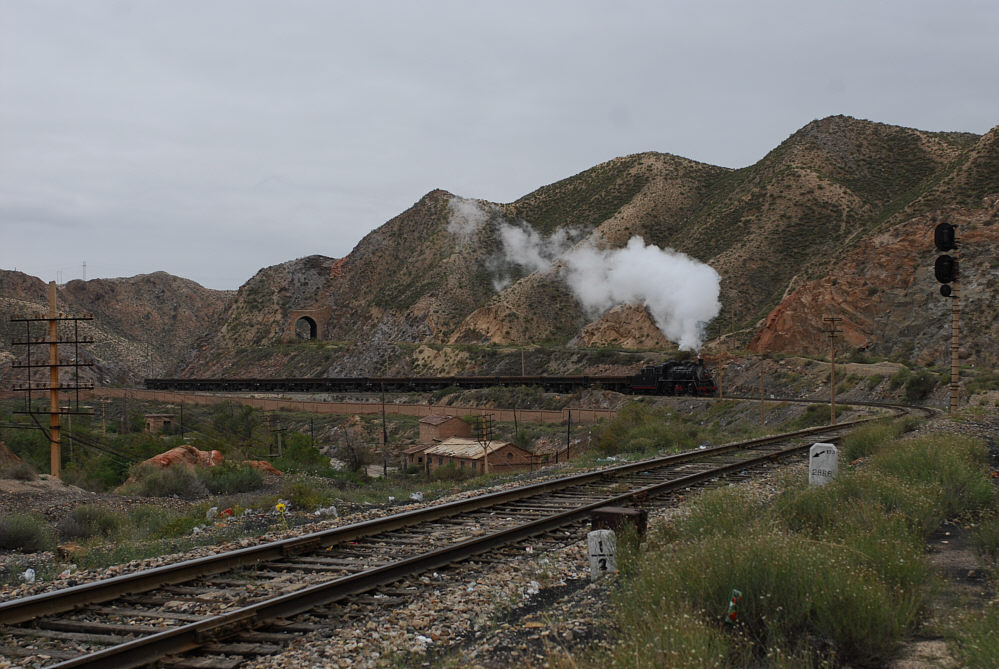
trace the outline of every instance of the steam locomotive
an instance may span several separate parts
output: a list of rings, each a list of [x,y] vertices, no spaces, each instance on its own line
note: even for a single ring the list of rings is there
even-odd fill
[[[695,361],[669,361],[660,365],[646,366],[637,374],[631,377],[631,392],[635,394],[676,395],[713,395],[717,393],[717,387],[701,359]]]
[[[439,390],[450,387],[472,389],[499,386],[539,386],[549,392],[574,392],[581,389],[598,387],[607,390],[629,394],[710,396],[717,393],[717,388],[703,361],[681,361],[673,360],[657,365],[646,366],[638,374],[627,376],[464,376],[442,377],[351,377],[329,378],[187,378],[147,378],[144,383],[146,389],[197,392],[256,392],[265,393],[288,392],[321,393],[369,392],[421,392]]]

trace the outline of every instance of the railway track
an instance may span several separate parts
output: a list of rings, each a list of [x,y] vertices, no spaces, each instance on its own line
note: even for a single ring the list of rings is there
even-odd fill
[[[652,459],[511,489],[310,534],[0,603],[0,655],[23,666],[88,667],[135,667],[158,661],[165,667],[236,667],[250,657],[279,653],[295,636],[313,631],[316,626],[292,621],[293,616],[325,607],[416,574],[435,569],[571,526],[583,527],[593,510],[603,506],[645,506],[660,496],[803,451],[815,441],[834,441],[856,421]]]

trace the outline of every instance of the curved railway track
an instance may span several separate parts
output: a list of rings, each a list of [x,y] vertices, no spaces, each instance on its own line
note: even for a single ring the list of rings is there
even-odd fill
[[[653,504],[656,497],[800,452],[816,441],[833,441],[861,420],[647,460],[538,483],[332,529],[0,603],[0,655],[28,666],[85,667],[135,667],[166,658],[166,665],[234,667],[252,656],[278,653],[295,635],[311,631],[309,626],[289,622],[289,618],[399,580],[575,524],[581,528],[594,509],[604,506],[641,506]]]

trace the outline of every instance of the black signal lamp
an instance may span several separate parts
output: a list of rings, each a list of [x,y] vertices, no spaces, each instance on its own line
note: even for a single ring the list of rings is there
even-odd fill
[[[934,230],[934,239],[935,245],[938,251],[945,252],[953,250],[957,248],[955,233],[955,226],[949,223],[943,222],[937,225]]]
[[[934,268],[934,273],[935,277],[938,282],[946,284],[956,280],[958,273],[958,261],[949,255],[942,255],[937,257]]]

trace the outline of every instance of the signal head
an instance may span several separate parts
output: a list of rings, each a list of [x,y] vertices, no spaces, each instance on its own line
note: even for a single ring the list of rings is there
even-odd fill
[[[955,226],[949,223],[943,222],[937,225],[934,230],[934,240],[937,250],[944,252],[956,249],[957,247],[955,235]]]
[[[949,255],[942,255],[937,257],[934,268],[934,275],[938,282],[946,284],[956,280],[958,275],[958,261]]]

